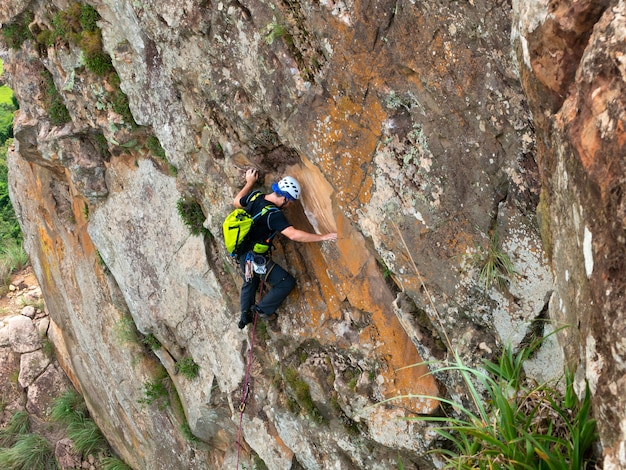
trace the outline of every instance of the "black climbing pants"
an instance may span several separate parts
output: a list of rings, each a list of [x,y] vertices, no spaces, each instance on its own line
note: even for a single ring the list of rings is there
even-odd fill
[[[239,255],[239,262],[244,281],[241,291],[240,298],[241,311],[246,312],[255,304],[256,294],[260,285],[261,278],[263,278],[265,284],[263,290],[261,299],[257,304],[259,311],[269,316],[272,315],[297,284],[294,277],[279,265],[269,260],[267,266],[267,274],[261,275],[254,273],[249,281],[245,282],[245,274],[246,254]]]

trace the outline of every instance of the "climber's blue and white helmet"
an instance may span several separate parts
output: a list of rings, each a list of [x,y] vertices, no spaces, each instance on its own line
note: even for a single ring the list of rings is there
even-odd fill
[[[301,191],[300,185],[294,178],[289,176],[286,176],[279,181],[280,182],[272,184],[272,190],[279,196],[283,196],[290,200],[294,201],[299,199]]]

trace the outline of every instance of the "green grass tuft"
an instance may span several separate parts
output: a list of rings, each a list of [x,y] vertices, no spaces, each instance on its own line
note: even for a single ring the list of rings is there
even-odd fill
[[[29,429],[29,425],[28,423],[29,417],[26,411],[22,410],[14,413],[4,428],[0,429],[0,447],[10,447],[16,442],[19,437],[28,433]]]
[[[18,17],[13,23],[3,25],[0,30],[7,45],[12,49],[19,49],[26,40],[33,39],[32,35],[28,27],[29,23],[33,20],[33,14],[29,11]]]
[[[524,377],[521,365],[541,342],[536,342],[514,354],[510,347],[505,349],[497,363],[485,362],[483,369],[466,367],[457,354],[452,365],[444,367],[439,370],[460,373],[464,380],[474,406],[468,407],[443,398],[438,399],[453,411],[452,416],[412,418],[437,425],[434,430],[450,444],[431,451],[441,455],[446,461],[444,468],[451,469],[499,468],[545,470],[552,469],[584,469],[591,456],[591,446],[596,439],[596,424],[590,415],[590,393],[588,387],[581,402],[574,393],[572,374],[566,374],[565,394],[550,384],[537,385]],[[478,389],[485,389],[488,399],[484,399]]]
[[[8,287],[10,283],[10,276],[21,269],[28,265],[29,261],[28,256],[24,250],[22,245],[21,240],[8,238],[4,240],[2,245],[0,245],[0,292],[8,291]]]
[[[50,412],[49,416],[52,421],[68,426],[74,423],[81,422],[83,421],[87,414],[87,407],[82,397],[76,392],[72,390],[68,390],[54,400]]]
[[[19,437],[19,438],[12,447],[0,449],[0,468],[6,469],[25,470],[35,469],[40,470],[50,470],[58,468],[54,455],[54,451],[49,441],[41,435],[35,434],[26,434]]]
[[[102,466],[102,470],[133,470],[127,464],[118,458],[109,456],[102,458],[101,462]]]
[[[162,160],[167,162],[166,154],[160,143],[159,139],[153,135],[149,135],[146,140],[146,146],[151,153],[155,156]]]
[[[175,367],[177,372],[189,379],[193,379],[198,377],[199,373],[199,366],[190,356],[186,356],[177,362]]]
[[[70,423],[67,428],[68,437],[73,441],[75,451],[83,456],[87,456],[90,454],[94,454],[106,448],[107,442],[102,433],[94,421],[91,419],[83,417],[83,418]]]

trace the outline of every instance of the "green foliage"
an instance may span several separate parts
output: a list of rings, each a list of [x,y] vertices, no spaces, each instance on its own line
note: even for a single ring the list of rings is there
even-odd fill
[[[45,85],[44,90],[44,103],[48,112],[48,116],[53,125],[62,125],[70,121],[71,119],[69,112],[66,107],[60,94],[56,88],[52,75],[46,70],[42,70],[41,75]]]
[[[17,17],[13,23],[2,26],[1,30],[3,38],[7,45],[12,49],[19,49],[26,40],[33,39],[33,37],[28,27],[29,23],[33,21],[33,16],[32,12],[25,12],[25,13]]]
[[[181,432],[183,435],[190,443],[194,444],[200,442],[199,438],[193,434],[189,425],[186,421],[180,427]]]
[[[480,266],[480,274],[479,279],[481,284],[488,290],[493,284],[499,289],[503,291],[507,290],[509,280],[517,274],[512,262],[507,254],[503,252],[499,242],[499,237],[497,232],[494,228],[490,235],[487,250],[481,250],[472,257],[474,262]]]
[[[204,214],[200,205],[197,201],[187,198],[182,198],[177,201],[177,209],[180,216],[192,235],[197,236],[205,233],[207,229],[204,228],[203,225],[205,218]]]
[[[97,30],[93,32],[87,31],[82,33],[79,44],[84,54],[85,64],[88,69],[99,76],[104,76],[113,70],[113,66],[110,56],[103,51],[102,39],[100,31]]]
[[[110,97],[112,110],[123,117],[124,122],[128,124],[132,127],[136,127],[137,125],[131,113],[127,96],[118,88],[114,91]]]
[[[327,422],[321,414],[311,398],[309,385],[304,380],[300,378],[297,372],[294,368],[287,368],[284,373],[285,382],[288,386],[292,395],[292,397],[297,403],[316,423],[321,424]]]
[[[37,434],[26,434],[19,437],[12,447],[0,449],[0,468],[19,470],[28,470],[32,469],[45,470],[50,470],[58,468],[54,455],[54,451],[48,440],[42,436]]]
[[[268,33],[265,38],[267,44],[271,45],[275,39],[282,38],[280,37],[290,38],[290,37],[285,26],[275,22],[273,22],[267,26]]]
[[[68,390],[60,396],[54,400],[50,410],[50,419],[54,422],[62,424],[66,427],[68,437],[73,441],[75,450],[80,454],[85,456],[106,448],[107,442],[99,429],[93,420],[89,418],[87,408],[83,399],[78,393],[72,390]]]
[[[0,447],[10,447],[17,441],[19,437],[28,433],[29,428],[28,421],[29,417],[27,412],[23,410],[14,413],[4,428],[0,429]]]
[[[13,119],[14,113],[18,106],[11,89],[3,85],[0,89],[0,282],[6,284],[9,276],[13,271],[22,267],[27,263],[27,258],[21,246],[22,238],[21,230],[9,197],[7,159],[8,148],[12,144],[13,128]]]
[[[49,416],[52,421],[58,423],[68,426],[73,423],[79,422],[83,420],[87,413],[87,409],[83,399],[78,393],[72,390],[68,390],[54,400],[50,410]]]
[[[95,453],[106,448],[107,442],[99,428],[93,420],[85,417],[82,418],[70,423],[67,428],[68,437],[73,441],[75,451],[84,456]]]
[[[80,24],[83,30],[89,32],[94,32],[98,30],[97,22],[100,18],[100,16],[96,10],[91,5],[85,4],[80,4]]]
[[[167,161],[165,152],[160,143],[157,137],[151,134],[146,140],[146,146],[150,151],[153,155],[165,161]]]
[[[199,365],[189,356],[185,356],[178,361],[175,366],[177,372],[189,379],[193,379],[198,377],[199,373]]]
[[[590,393],[588,387],[581,403],[575,396],[571,374],[566,374],[566,390],[564,394],[556,387],[546,384],[539,386],[524,377],[521,364],[539,344],[538,342],[514,354],[508,347],[504,350],[498,363],[486,362],[484,369],[476,369],[464,366],[458,356],[453,364],[440,370],[461,373],[475,406],[471,409],[449,400],[438,398],[455,410],[455,417],[420,417],[415,419],[439,424],[434,430],[452,445],[434,450],[446,459],[446,469],[484,469],[497,468],[542,470],[565,469],[582,470],[589,457],[590,447],[597,437],[595,421],[590,417]],[[484,402],[478,388],[485,389],[488,399]]]
[[[162,346],[158,339],[151,333],[146,335],[142,338],[142,343],[152,351],[159,350]]]
[[[170,404],[169,395],[169,377],[165,369],[161,368],[154,379],[147,381],[143,384],[144,390],[144,398],[138,400],[138,403],[146,405],[151,405],[155,403],[157,404],[159,410],[163,410]]]
[[[102,470],[131,470],[133,469],[121,460],[115,457],[108,456],[101,459]]]

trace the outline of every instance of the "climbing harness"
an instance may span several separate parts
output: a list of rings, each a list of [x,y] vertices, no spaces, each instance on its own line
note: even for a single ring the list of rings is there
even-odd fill
[[[248,361],[245,378],[241,402],[239,407],[240,415],[238,434],[238,446],[237,463],[236,468],[239,469],[239,464],[241,448],[243,414],[245,410],[247,399],[250,392],[250,375],[252,360],[252,356],[255,337],[255,333],[258,316],[258,313],[255,309],[254,315],[254,319],[248,357]],[[264,279],[261,277],[260,294],[262,296],[264,288]]]

